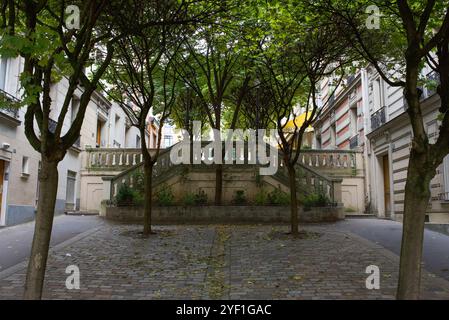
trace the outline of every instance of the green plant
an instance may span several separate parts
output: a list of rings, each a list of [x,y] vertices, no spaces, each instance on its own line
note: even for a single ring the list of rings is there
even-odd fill
[[[144,173],[141,171],[137,171],[132,174],[133,188],[135,190],[141,194],[144,194]]]
[[[208,198],[207,199],[207,194],[201,189],[199,189],[197,193],[194,196],[194,201],[196,205],[203,205],[207,204]]]
[[[126,183],[122,184],[121,184],[117,192],[117,194],[115,198],[115,203],[119,206],[140,205],[143,201],[143,196],[136,190],[132,188]]]
[[[236,190],[234,193],[233,200],[231,201],[235,204],[240,205],[248,203],[245,195],[245,191],[243,190]]]
[[[191,193],[186,193],[183,198],[182,201],[183,205],[188,206],[193,206],[195,203],[195,194]]]
[[[267,192],[263,189],[261,189],[256,193],[255,197],[255,201],[254,199],[256,205],[263,205],[267,204],[268,198]]]
[[[323,207],[328,206],[331,202],[329,198],[325,195],[322,193],[311,193],[304,198],[303,202],[304,210],[310,210],[310,208],[315,207]]]
[[[280,187],[279,187],[268,193],[268,203],[272,205],[286,205],[290,203],[290,196],[286,193],[281,190]]]
[[[161,206],[169,206],[173,204],[174,200],[174,196],[171,190],[167,185],[164,185],[155,193],[156,199],[157,204]]]

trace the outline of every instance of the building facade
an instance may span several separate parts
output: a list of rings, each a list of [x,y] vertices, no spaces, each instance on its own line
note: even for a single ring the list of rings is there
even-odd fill
[[[405,188],[410,150],[413,134],[407,111],[407,104],[403,94],[402,88],[390,87],[373,68],[368,68],[367,73],[368,93],[369,97],[368,106],[370,116],[369,129],[366,135],[367,139],[367,146],[369,174],[367,178],[370,182],[370,208],[380,217],[393,219],[399,221],[403,219]],[[426,216],[426,221],[432,223],[449,223],[449,157],[446,157],[438,169],[436,175],[430,183],[431,197]],[[438,138],[439,122],[438,118],[440,102],[439,97],[432,86],[422,87],[421,106],[425,126],[430,143],[434,142]],[[437,80],[434,73],[424,68],[422,76],[432,80]]]
[[[56,214],[81,209],[81,204],[86,202],[87,192],[82,191],[82,173],[86,160],[86,150],[92,148],[140,148],[141,137],[138,129],[131,126],[124,112],[117,104],[111,103],[98,92],[94,92],[88,105],[78,141],[69,149],[65,157],[58,165],[59,177],[56,210]],[[0,108],[0,226],[11,225],[33,220],[36,212],[39,188],[38,180],[40,164],[40,154],[31,147],[25,135],[24,124],[24,119],[26,108],[9,108],[7,103],[6,107]],[[23,68],[23,60],[19,58],[10,59],[0,58],[0,94],[3,98],[12,103],[19,101],[21,94],[19,76]],[[67,79],[63,79],[52,85],[50,93],[52,101],[50,131],[57,122],[53,121],[58,118],[68,85]],[[69,111],[64,120],[62,134],[68,130],[78,111],[80,97],[82,92],[78,88],[73,96]]]
[[[365,170],[364,178],[365,200],[365,213],[375,213],[378,217],[399,220],[403,218],[405,187],[408,162],[413,134],[407,112],[407,104],[403,94],[402,88],[390,87],[373,67],[361,68],[356,74],[347,78],[333,96],[328,93],[333,84],[327,79],[322,82],[321,87],[323,101],[329,101],[314,125],[315,140],[312,148],[330,150],[356,150],[362,153]],[[449,223],[449,157],[445,157],[429,187],[432,194],[425,220],[432,223]],[[438,135],[439,122],[438,118],[439,98],[433,86],[422,87],[421,106],[425,124],[430,142],[436,141]],[[422,75],[430,80],[437,81],[435,74],[424,68]]]
[[[332,153],[327,161],[334,162],[332,170],[328,170],[326,174],[343,179],[342,186],[342,200],[347,212],[365,213],[367,204],[366,177],[365,148],[365,114],[364,107],[367,98],[363,90],[363,73],[359,72],[344,79],[342,84],[337,86],[337,80],[330,78],[324,79],[320,85],[321,102],[323,107],[313,126],[314,138],[311,149],[324,150]],[[349,171],[344,167],[346,163],[351,163],[354,169]]]

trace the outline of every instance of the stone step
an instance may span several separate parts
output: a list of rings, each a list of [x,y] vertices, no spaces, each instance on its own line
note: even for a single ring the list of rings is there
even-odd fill
[[[346,212],[345,215],[346,218],[376,218],[376,215],[374,214],[356,213]]]
[[[66,211],[65,214],[67,215],[80,216],[95,215],[99,215],[99,213],[97,212],[81,211]]]

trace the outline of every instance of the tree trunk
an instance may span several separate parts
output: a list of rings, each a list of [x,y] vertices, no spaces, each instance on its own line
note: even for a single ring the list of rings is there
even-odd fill
[[[215,205],[221,205],[222,203],[222,197],[223,177],[223,167],[221,164],[217,164],[216,167],[216,178],[215,197]]]
[[[407,176],[407,180],[405,188],[404,213],[399,276],[397,295],[397,299],[419,299],[420,284],[421,276],[421,263],[423,243],[425,216],[430,197],[430,181],[435,174],[435,170],[426,166],[426,162],[425,155],[418,155],[412,150],[410,157]]]
[[[144,164],[144,192],[145,190],[144,199],[144,227],[143,234],[146,238],[148,236],[152,233],[151,226],[152,202],[152,177],[153,167],[155,165],[151,162],[147,164],[147,160]]]
[[[40,185],[38,202],[34,233],[30,258],[29,260],[25,284],[24,299],[35,300],[41,299],[42,295],[46,266],[54,216],[54,212],[57,194],[58,182],[58,171],[57,169],[58,161],[51,161],[42,155],[42,165],[39,178]]]
[[[290,198],[291,216],[291,233],[296,236],[299,232],[298,208],[297,196],[296,179],[296,171],[294,167],[292,166],[286,166],[288,167],[288,171],[290,188],[290,194],[291,200]]]

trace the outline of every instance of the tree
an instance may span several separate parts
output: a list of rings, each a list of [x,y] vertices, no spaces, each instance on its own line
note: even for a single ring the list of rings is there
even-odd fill
[[[152,233],[151,226],[152,198],[152,184],[153,168],[158,158],[160,149],[162,128],[170,113],[176,99],[175,95],[177,84],[177,78],[172,67],[171,59],[178,47],[178,34],[182,25],[175,22],[186,19],[187,8],[178,8],[185,3],[173,3],[160,6],[141,3],[135,5],[128,15],[117,17],[117,23],[123,30],[132,29],[131,33],[117,42],[116,49],[117,53],[108,70],[106,81],[109,86],[109,94],[124,110],[133,126],[139,129],[141,137],[141,150],[143,157],[144,179],[144,223],[143,234],[146,238]],[[147,122],[151,109],[159,116],[159,128],[157,144],[155,153],[151,155],[145,138],[148,126]],[[156,26],[145,27],[149,21],[154,21],[160,19],[167,24]]]
[[[241,65],[243,57],[238,50],[239,43],[227,27],[232,28],[232,18],[226,17],[219,17],[220,25],[228,24],[226,29],[220,27],[218,23],[212,24],[198,28],[188,35],[185,36],[183,42],[183,53],[178,55],[176,62],[176,66],[177,72],[182,79],[195,93],[201,103],[203,110],[207,117],[209,124],[212,129],[220,130],[222,126],[222,118],[225,98],[232,84],[239,77],[236,77],[238,68]],[[222,164],[216,164],[216,173],[215,204],[219,205],[222,201],[223,175],[223,168]],[[241,84],[243,89],[248,83],[249,76],[244,76]],[[214,139],[221,142],[221,136],[217,135],[217,131],[214,130]],[[238,113],[239,106],[235,109]]]
[[[91,96],[112,57],[114,37],[110,32],[108,26],[109,22],[106,13],[112,3],[103,0],[77,1],[70,3],[78,6],[80,13],[79,17],[75,15],[74,19],[79,19],[79,28],[66,25],[66,1],[33,1],[3,1],[2,16],[1,55],[9,57],[21,56],[25,63],[20,78],[24,93],[22,105],[26,106],[25,125],[25,133],[32,147],[41,154],[41,172],[39,178],[40,185],[36,218],[35,229],[27,272],[24,299],[41,299],[58,186],[58,164],[64,157],[67,151],[78,139],[85,112]],[[50,124],[51,103],[50,90],[52,82],[61,81],[61,73],[68,83],[68,87],[62,107],[54,128]],[[69,129],[63,134],[62,130],[64,120],[68,112],[74,92],[80,88],[82,92],[76,116]],[[104,44],[106,55],[98,61],[98,67],[87,74],[86,67],[92,64],[91,55],[97,46]],[[101,24],[103,31],[98,31]]]
[[[177,57],[182,37],[187,29],[197,25],[208,24],[211,17],[225,10],[219,1],[181,1],[163,2],[155,0],[144,2],[134,2],[127,12],[121,12],[113,17],[120,33],[128,34],[118,41],[116,47],[117,54],[113,60],[106,76],[106,86],[110,85],[109,94],[122,108],[128,116],[132,124],[140,130],[144,172],[144,222],[143,235],[148,236],[152,233],[151,226],[152,198],[152,182],[153,168],[159,155],[163,125],[170,115],[174,105],[180,101],[176,97],[181,88],[173,63],[175,57]],[[149,113],[152,108],[155,114],[159,114],[159,130],[156,150],[155,154],[150,154],[145,138]]]
[[[264,87],[267,98],[273,106],[274,115],[270,118],[274,121],[279,137],[279,146],[282,152],[283,162],[288,171],[291,201],[291,233],[296,236],[299,232],[296,164],[301,150],[301,145],[304,132],[314,121],[319,114],[322,106],[318,104],[317,90],[319,81],[325,77],[339,73],[341,82],[346,59],[342,56],[344,44],[336,39],[334,29],[330,26],[323,25],[318,17],[307,12],[300,6],[289,4],[283,4],[283,6],[265,7],[268,24],[261,26],[263,37],[258,43],[257,50],[260,62],[258,74]],[[288,119],[295,119],[299,114],[295,113],[295,106],[301,106],[306,115],[304,122],[298,126],[295,120],[293,129],[287,130]]]
[[[437,169],[449,151],[449,56],[448,48],[449,38],[449,10],[447,2],[431,0],[425,1],[399,0],[395,2],[385,1],[357,1],[350,4],[339,1],[325,1],[311,2],[313,10],[320,10],[324,18],[351,30],[341,35],[347,38],[352,45],[352,49],[373,66],[380,75],[390,86],[403,88],[408,107],[407,111],[412,129],[413,135],[408,167],[405,191],[403,229],[397,299],[419,299],[422,251],[425,215],[430,196],[429,184]],[[440,98],[439,118],[441,122],[438,138],[435,143],[430,143],[425,128],[420,99],[422,92],[419,88],[423,82],[420,75],[424,65],[430,67],[439,78],[437,93]],[[370,5],[376,5],[382,14],[380,28],[371,30],[366,28],[366,20],[372,18],[364,10]]]
[[[206,113],[203,112],[202,104],[202,100],[198,97],[192,89],[186,85],[179,89],[179,93],[176,99],[174,107],[172,109],[171,118],[177,127],[186,130],[190,136],[190,140],[193,141],[193,121],[200,121],[202,126],[201,133],[206,129],[207,118]]]

